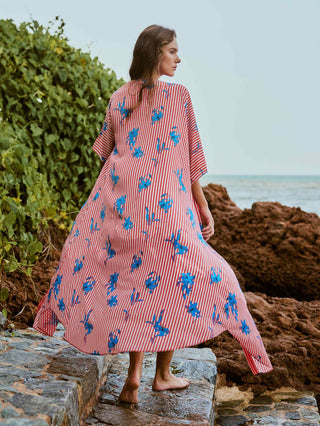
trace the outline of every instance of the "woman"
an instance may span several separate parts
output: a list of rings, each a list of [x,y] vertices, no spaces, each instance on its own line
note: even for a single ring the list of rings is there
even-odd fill
[[[226,261],[206,242],[214,232],[214,222],[198,179],[208,171],[189,93],[183,85],[168,83],[158,80],[161,75],[173,76],[180,61],[175,31],[152,24],[139,35],[134,49],[129,82],[113,93],[109,102],[103,127],[93,146],[103,163],[102,170],[86,203],[79,212],[62,252],[60,262],[47,293],[40,302],[33,327],[44,334],[52,335],[59,320],[65,327],[64,339],[84,352],[95,354],[130,352],[130,364],[127,379],[119,398],[127,402],[137,402],[143,357],[145,351],[157,352],[157,366],[152,388],[158,391],[189,386],[189,380],[171,375],[169,368],[174,349],[191,346],[209,340],[227,329],[240,342],[253,373],[268,372],[272,367],[235,275]]]

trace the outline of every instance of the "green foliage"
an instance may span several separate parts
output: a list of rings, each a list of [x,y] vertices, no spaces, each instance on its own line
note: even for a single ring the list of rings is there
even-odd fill
[[[27,267],[35,262],[45,243],[40,236],[40,231],[48,226],[48,220],[55,220],[61,227],[69,226],[78,210],[87,198],[97,176],[99,165],[99,158],[90,149],[101,129],[107,104],[112,93],[125,83],[123,79],[118,80],[114,72],[86,53],[71,47],[63,34],[64,22],[56,18],[58,28],[52,35],[49,28],[45,28],[35,21],[24,23],[17,27],[12,20],[0,20],[0,143],[1,151],[0,174],[0,268],[10,273],[20,266]]]

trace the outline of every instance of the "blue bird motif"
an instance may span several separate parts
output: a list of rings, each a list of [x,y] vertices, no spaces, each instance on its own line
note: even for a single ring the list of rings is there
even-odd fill
[[[173,126],[171,131],[170,133],[170,137],[173,142],[174,142],[174,146],[176,146],[180,141],[181,136],[179,132],[178,134],[177,127],[178,126]]]
[[[173,203],[173,199],[169,197],[170,196],[166,193],[164,193],[163,195],[162,193],[160,200],[158,204],[159,204],[160,208],[164,210],[165,213],[168,213],[169,209],[172,207]]]
[[[190,207],[187,207],[187,215],[191,216],[190,217],[190,220],[193,228],[194,228],[196,224],[193,211],[192,210]]]
[[[133,148],[134,147],[137,140],[138,135],[139,131],[139,126],[138,128],[134,128],[130,131],[129,132],[126,140],[126,144],[129,143],[129,146],[131,152]]]
[[[135,148],[134,152],[132,154],[133,157],[137,158],[141,158],[144,154],[143,149],[142,151],[141,146],[137,147],[139,148]]]
[[[143,302],[144,301],[143,299],[139,299],[140,295],[140,293],[135,291],[137,290],[134,287],[131,295],[130,298],[130,304],[132,305],[139,302]]]
[[[98,227],[98,223],[96,223],[98,222],[94,223],[94,219],[92,218],[91,217],[90,228],[90,232],[92,233],[96,231],[98,231],[101,229],[99,228]]]
[[[85,333],[84,340],[86,343],[87,335],[88,335],[92,332],[93,326],[89,321],[90,314],[92,313],[93,309],[92,309],[88,312],[87,316],[85,313],[84,318],[84,319],[79,322],[82,323],[83,323],[85,328]]]
[[[116,253],[114,249],[112,249],[109,234],[108,236],[108,241],[106,241],[106,247],[102,247],[102,249],[107,250],[108,255],[104,262],[105,266],[107,261],[107,260],[112,258],[114,257]]]
[[[152,293],[159,284],[160,280],[160,275],[157,275],[155,271],[153,271],[148,274],[148,277],[145,282],[145,286],[151,295]]]
[[[107,287],[107,296],[108,296],[115,290],[117,281],[118,281],[119,273],[116,272],[112,274],[111,273],[108,283],[104,286]]]
[[[180,186],[179,190],[181,190],[186,193],[186,189],[184,183],[182,181],[182,175],[183,169],[179,170],[178,168],[176,172],[175,170],[174,172],[178,178],[179,180]]]
[[[119,176],[117,175],[115,175],[115,164],[114,162],[112,169],[110,169],[110,174],[113,186],[113,191],[115,186],[117,184],[119,180]]]
[[[152,119],[151,125],[153,125],[153,124],[161,119],[163,115],[163,106],[160,106],[159,110],[154,108],[152,112],[152,116],[151,121]]]
[[[243,322],[241,319],[241,327],[239,327],[242,332],[243,333],[247,335],[250,334],[251,331],[249,327],[246,323],[246,321],[244,318]]]
[[[59,293],[60,289],[60,285],[62,281],[63,275],[60,275],[58,274],[53,284],[53,288],[54,292],[55,300],[57,300],[57,297]]]
[[[134,253],[131,265],[131,273],[136,269],[142,264],[142,257]],[[140,249],[140,254],[142,255],[143,253]]]
[[[87,277],[85,282],[83,283],[82,288],[85,295],[87,295],[93,288],[96,282],[97,281],[93,279],[93,277],[89,276],[91,277]]]
[[[59,299],[58,309],[62,312],[64,312],[66,307],[64,301],[62,297],[61,299]]]
[[[119,111],[121,115],[120,124],[121,126],[124,119],[129,116],[132,111],[130,108],[125,108],[125,97],[124,97],[121,105],[120,101],[118,104],[118,107],[113,109]]]
[[[218,283],[220,282],[222,278],[221,277],[221,268],[218,268],[218,271],[216,268],[212,267],[211,269],[210,284]]]
[[[187,312],[189,313],[196,319],[200,317],[201,317],[200,312],[200,311],[197,307],[197,302],[193,303],[190,299],[189,304],[189,305],[184,306],[187,308]]]
[[[130,218],[131,218],[130,215],[127,219],[126,217],[124,223],[122,223],[122,227],[127,230],[128,230],[132,229],[134,225]]]
[[[103,223],[105,218],[106,206],[103,204],[101,208],[100,214],[101,222]]]
[[[155,338],[165,336],[169,334],[169,328],[165,328],[161,323],[163,315],[164,309],[161,310],[158,320],[156,317],[156,315],[154,315],[152,321],[146,321],[146,323],[153,325],[154,329],[154,335],[155,336],[151,337],[151,343],[153,343],[155,339]]]
[[[79,295],[76,296],[76,290],[74,289],[73,291],[71,303],[71,307],[73,307],[78,304],[82,302],[79,301]]]
[[[227,319],[229,319],[229,307],[231,310],[231,312],[234,316],[237,322],[238,320],[238,314],[237,303],[235,294],[229,293],[228,297],[227,298],[227,302],[224,309],[226,316]]]
[[[145,189],[151,185],[151,179],[152,175],[150,174],[148,174],[144,176],[140,176],[138,185],[139,191],[138,190],[139,194],[143,189]]]
[[[93,198],[92,201],[96,201],[99,197],[100,195],[98,190],[97,192]],[[101,190],[101,188],[98,189]]]
[[[178,286],[181,284],[182,284],[181,289],[183,297],[183,299],[186,299],[186,295],[187,296],[191,293],[194,283],[195,275],[191,275],[191,273],[187,272],[185,273],[181,273],[181,274],[177,283],[177,287]]]
[[[74,270],[73,275],[74,275],[82,269],[83,265],[84,256],[81,257],[83,258],[77,258],[75,261]]]
[[[107,300],[107,305],[111,307],[113,307],[117,305],[118,304],[118,300],[117,299],[118,295],[113,295],[108,299]]]
[[[181,233],[181,229],[179,229],[177,233],[177,237],[175,237],[175,233],[173,231],[171,238],[172,239],[166,239],[164,240],[170,242],[173,244],[174,250],[174,255],[172,255],[173,262],[175,260],[175,256],[178,254],[181,255],[186,253],[187,251],[188,253],[188,247],[183,245],[179,242]]]
[[[157,144],[156,149],[158,154],[160,154],[164,151],[166,150],[170,150],[170,148],[169,147],[165,147],[165,142],[163,142],[162,145],[159,138],[157,138]]]
[[[124,206],[126,201],[126,195],[124,195],[122,196],[117,198],[114,204],[114,208],[120,217],[121,219],[124,210]]]
[[[119,340],[120,330],[118,329],[115,333],[111,332],[109,333],[108,340],[108,348],[109,348],[108,352],[111,353],[112,349],[115,347]]]

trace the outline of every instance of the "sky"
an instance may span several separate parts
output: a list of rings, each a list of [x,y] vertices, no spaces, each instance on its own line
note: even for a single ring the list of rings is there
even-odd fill
[[[161,80],[180,83],[186,86],[190,92],[205,155],[209,174],[308,175],[320,173],[320,0],[164,0],[157,2],[146,0],[124,0],[120,1],[98,0],[56,0],[52,2],[41,0],[0,0],[0,19],[12,19],[17,23],[34,19],[45,26],[58,15],[65,21],[65,33],[71,45],[98,57],[105,66],[114,70],[118,76],[128,81],[133,48],[139,34],[147,25],[156,24],[175,29],[181,61],[174,77],[161,76]]]

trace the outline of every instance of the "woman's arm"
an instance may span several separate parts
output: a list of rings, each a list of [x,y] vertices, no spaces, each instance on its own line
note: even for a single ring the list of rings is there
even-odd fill
[[[214,221],[210,211],[205,197],[201,186],[199,180],[194,182],[191,186],[193,196],[199,208],[201,220],[203,226],[202,230],[203,238],[207,241],[214,233]]]
[[[201,186],[199,180],[195,182],[191,185],[191,187],[193,196],[197,203],[199,207],[207,207],[208,205]]]

